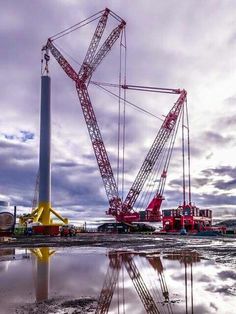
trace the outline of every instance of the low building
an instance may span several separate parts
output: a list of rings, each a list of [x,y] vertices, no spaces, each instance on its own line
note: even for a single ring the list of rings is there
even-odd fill
[[[115,233],[127,233],[131,231],[132,225],[130,224],[125,223],[121,222],[119,223],[113,222],[115,223],[105,223],[97,227],[98,232]]]

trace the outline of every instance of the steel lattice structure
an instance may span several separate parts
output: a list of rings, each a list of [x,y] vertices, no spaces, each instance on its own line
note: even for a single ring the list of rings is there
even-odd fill
[[[78,73],[73,68],[62,54],[57,48],[53,42],[54,38],[49,38],[46,45],[46,50],[50,51],[66,74],[74,81],[89,134],[106,193],[109,203],[109,208],[107,213],[116,217],[117,221],[135,221],[139,220],[139,213],[133,211],[134,205],[163,149],[175,127],[179,115],[186,98],[186,90],[168,89],[158,88],[165,93],[180,94],[179,98],[166,117],[146,157],[124,202],[122,203],[115,178],[94,111],[88,92],[88,85],[94,72],[105,57],[109,52],[119,37],[126,25],[125,21],[108,9],[105,9],[99,20],[82,65]],[[114,28],[102,45],[98,48],[106,26],[109,15],[114,16],[120,25]],[[135,87],[126,85],[122,87],[131,89]],[[149,91],[154,88],[146,87]]]

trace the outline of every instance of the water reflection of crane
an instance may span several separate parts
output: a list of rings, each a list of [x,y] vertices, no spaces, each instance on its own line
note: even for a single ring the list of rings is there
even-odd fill
[[[169,293],[165,278],[164,274],[164,270],[160,256],[161,255],[152,255],[150,254],[146,256],[150,264],[153,268],[153,269],[157,271],[159,278],[161,289],[164,299],[164,303],[167,305],[168,313],[173,313],[169,297]]]
[[[109,252],[108,256],[109,258],[109,266],[106,275],[102,290],[98,301],[98,305],[95,314],[103,314],[108,313],[114,292],[117,285],[120,269],[121,271],[122,266],[125,266],[126,270],[145,309],[147,314],[152,314],[161,313],[160,307],[159,309],[152,295],[149,291],[142,277],[134,260],[133,259],[134,255],[138,255],[146,258],[155,271],[157,271],[159,276],[161,288],[164,299],[164,304],[167,304],[168,313],[173,313],[169,299],[169,294],[163,272],[163,268],[162,263],[160,257],[155,254],[146,254],[123,251],[117,251],[113,252]]]
[[[200,262],[201,259],[199,253],[193,251],[183,250],[184,251],[175,252],[167,254],[164,258],[172,260],[177,260],[182,264],[184,264],[184,268],[185,288],[185,313],[187,314],[191,313],[192,314],[194,313],[193,304],[193,277],[192,264]],[[189,311],[188,306],[188,294],[189,294],[188,290],[189,282],[188,273],[188,269],[190,266],[190,287],[191,307],[191,311]]]
[[[36,256],[37,261],[36,280],[36,302],[43,301],[48,299],[49,288],[50,268],[50,257],[56,252],[47,247],[43,247],[41,248],[30,249],[32,253]]]

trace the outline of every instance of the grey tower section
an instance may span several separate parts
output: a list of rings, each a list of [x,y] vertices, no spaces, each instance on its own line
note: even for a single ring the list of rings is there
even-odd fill
[[[51,80],[49,76],[41,76],[41,102],[40,125],[40,145],[39,168],[39,204],[43,202],[44,203],[46,202],[50,204],[51,200],[51,106],[50,102],[51,84]]]

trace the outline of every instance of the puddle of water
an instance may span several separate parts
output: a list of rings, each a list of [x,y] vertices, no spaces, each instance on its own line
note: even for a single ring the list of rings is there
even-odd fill
[[[0,250],[0,271],[1,279],[0,288],[1,314],[24,313],[88,313],[118,313],[122,314],[169,313],[191,313],[200,314],[215,313],[226,314],[234,312],[236,304],[236,271],[221,264],[217,264],[210,260],[202,259],[198,253],[189,251],[183,251],[159,254],[158,252],[140,253],[133,253],[126,251],[111,251],[101,248],[38,248],[25,250],[13,249]]]

